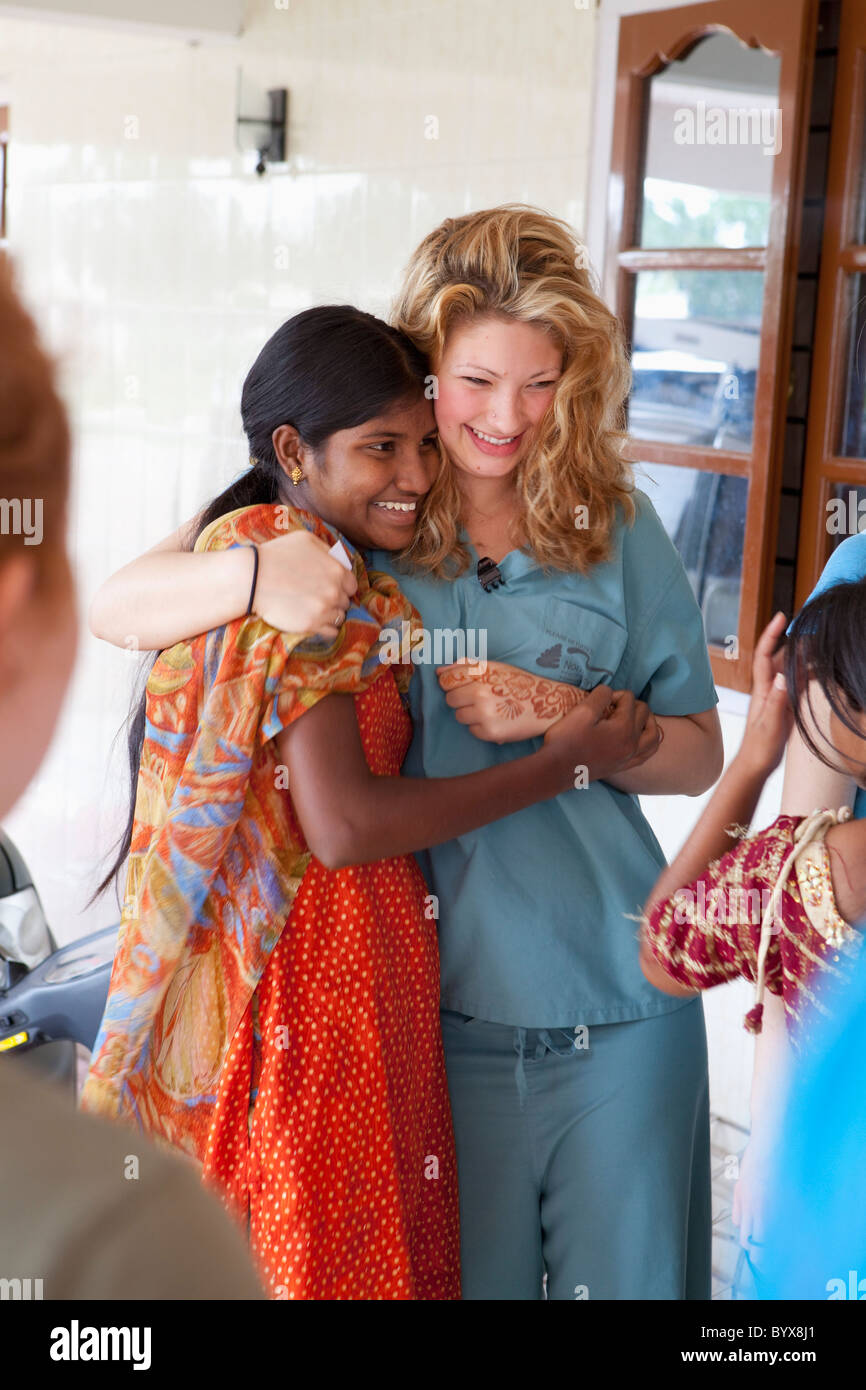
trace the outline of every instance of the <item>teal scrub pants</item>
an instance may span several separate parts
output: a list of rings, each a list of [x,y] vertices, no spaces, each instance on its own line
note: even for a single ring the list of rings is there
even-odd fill
[[[677,1300],[710,1298],[711,1214],[707,1054],[702,1004],[698,998],[672,1012],[656,1017],[573,1030],[513,1028],[442,1010],[442,1027],[456,1143],[460,1202],[462,1297],[471,1300]]]

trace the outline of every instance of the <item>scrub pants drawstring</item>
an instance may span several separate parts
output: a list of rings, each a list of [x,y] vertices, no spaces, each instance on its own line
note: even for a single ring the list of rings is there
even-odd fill
[[[559,1056],[568,1056],[577,1046],[576,1029],[530,1029],[518,1027],[514,1033],[514,1049],[517,1054],[515,1078],[522,1108],[527,1098],[527,1084],[524,1063],[527,1056],[532,1060],[540,1060],[548,1050]]]

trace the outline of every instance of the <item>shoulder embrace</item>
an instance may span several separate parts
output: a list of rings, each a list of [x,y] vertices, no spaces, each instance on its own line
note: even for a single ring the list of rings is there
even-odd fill
[[[320,518],[284,503],[258,503],[232,511],[214,521],[202,531],[195,544],[195,550],[218,550],[241,544],[260,544],[298,530],[308,530],[331,544],[335,538]]]

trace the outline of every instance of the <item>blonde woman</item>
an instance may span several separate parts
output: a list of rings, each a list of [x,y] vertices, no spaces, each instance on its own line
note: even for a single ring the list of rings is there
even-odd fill
[[[420,859],[438,910],[443,1032],[458,1159],[463,1296],[470,1299],[540,1299],[607,1299],[676,1299],[709,1297],[710,1201],[706,1047],[701,1002],[663,995],[641,974],[635,920],[665,861],[636,794],[703,792],[722,771],[721,738],[701,616],[677,552],[620,454],[622,409],[630,377],[619,325],[597,294],[580,247],[567,225],[536,209],[511,205],[447,220],[424,240],[410,261],[393,319],[429,357],[442,466],[402,556],[374,552],[372,565],[391,571],[422,616],[427,642],[413,654],[413,738],[404,773],[440,777],[490,767],[524,754],[589,689],[602,682],[646,699],[665,735],[651,759],[606,781],[588,781],[578,767],[573,791],[430,850]],[[181,554],[181,531],[103,585],[90,616],[96,634],[121,644],[134,631],[141,646],[161,647],[246,612],[250,585],[229,556]],[[334,561],[316,546],[299,556],[285,538],[261,547],[259,613],[276,627],[330,632],[345,603]],[[484,641],[484,663],[450,663],[445,639],[477,655]]]

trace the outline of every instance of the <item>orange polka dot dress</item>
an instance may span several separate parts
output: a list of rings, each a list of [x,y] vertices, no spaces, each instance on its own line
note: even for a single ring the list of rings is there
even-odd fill
[[[284,929],[230,1051],[223,1076],[204,1169],[241,1213],[248,1204],[251,1245],[275,1298],[304,1299],[443,1299],[459,1297],[459,1244],[455,1157],[439,1023],[439,964],[435,922],[427,913],[427,887],[412,856],[333,871],[311,858]],[[390,671],[355,701],[363,747],[371,769],[380,775],[397,775],[412,732]],[[248,1132],[247,1115],[251,1093],[256,1094]]]
[[[274,741],[280,731],[332,692],[353,695],[365,756],[375,774],[398,775],[411,735],[405,705],[412,664],[385,664],[382,631],[421,619],[390,576],[368,572],[357,552],[352,558],[358,587],[336,642],[279,632],[251,614],[161,653],[148,680],[145,727],[123,912],[107,1002],[80,1107],[136,1126],[191,1158],[244,1229],[275,1299],[450,1299],[460,1297],[456,1167],[439,1020],[439,966],[436,930],[421,873],[411,855],[330,872],[311,855],[296,816]],[[196,550],[258,544],[303,525],[330,545],[337,538],[319,518],[272,503],[231,512],[201,533]]]

